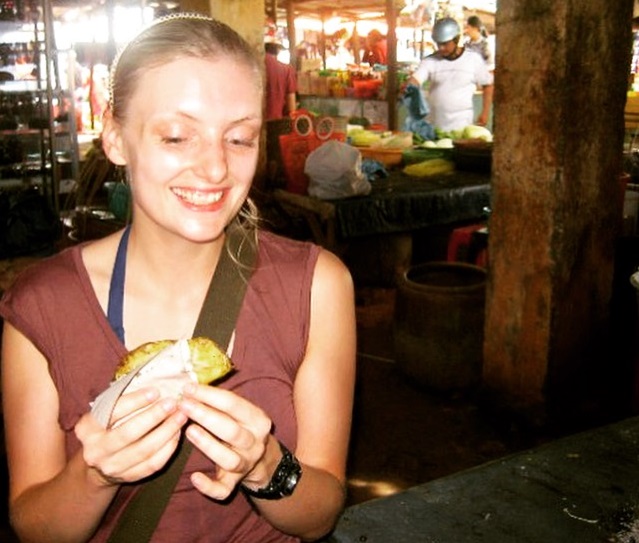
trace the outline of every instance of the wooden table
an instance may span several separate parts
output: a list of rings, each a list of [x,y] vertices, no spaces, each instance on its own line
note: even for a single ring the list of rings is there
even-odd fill
[[[400,171],[392,171],[388,178],[372,182],[372,190],[369,195],[333,200],[321,200],[305,195],[296,194],[277,188],[272,195],[289,216],[303,219],[308,223],[315,241],[326,248],[339,251],[340,244],[351,239],[380,234],[388,234],[416,231],[430,226],[451,224],[483,218],[486,207],[490,205],[490,174],[457,171],[453,173],[424,178],[409,177]]]

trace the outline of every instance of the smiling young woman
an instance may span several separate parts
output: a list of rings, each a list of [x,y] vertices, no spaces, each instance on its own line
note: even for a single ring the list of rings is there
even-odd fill
[[[113,64],[109,110],[104,120],[103,146],[109,160],[125,168],[132,195],[133,219],[125,230],[66,250],[24,272],[0,301],[0,314],[5,320],[2,360],[2,389],[11,482],[10,495],[11,523],[25,541],[107,541],[134,495],[170,464],[183,436],[194,446],[150,541],[295,541],[318,538],[331,530],[344,505],[346,464],[355,374],[355,321],[353,283],[345,266],[332,254],[313,244],[282,238],[258,228],[257,210],[248,197],[257,162],[262,122],[263,86],[260,62],[249,45],[230,27],[200,14],[180,14],[156,21],[128,44]],[[90,405],[109,384],[122,356],[145,342],[192,337],[212,280],[221,260],[242,276],[246,286],[229,348],[235,371],[221,385],[186,385],[179,399],[164,397],[152,386],[122,396],[116,404],[110,426],[105,429],[90,412]],[[248,267],[237,258],[241,247],[255,247],[256,261]]]

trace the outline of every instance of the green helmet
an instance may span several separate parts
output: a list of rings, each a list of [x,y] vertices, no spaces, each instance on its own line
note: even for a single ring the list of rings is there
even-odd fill
[[[461,29],[456,20],[450,17],[445,17],[437,21],[433,27],[432,32],[432,38],[437,43],[444,43],[453,40],[461,35]]]

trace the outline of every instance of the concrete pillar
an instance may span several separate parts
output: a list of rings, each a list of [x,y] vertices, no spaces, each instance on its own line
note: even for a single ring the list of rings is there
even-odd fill
[[[180,0],[180,9],[183,11],[192,11],[202,13],[210,14],[210,7],[209,0]]]
[[[624,125],[623,114],[629,67],[633,0],[569,0],[563,3],[546,0],[500,0],[495,24],[498,41],[494,115],[495,139],[489,249],[490,261],[484,349],[484,381],[486,388],[516,409],[546,416],[549,403],[567,397],[594,366],[604,366],[608,347],[614,252],[621,214],[621,194],[618,180],[621,170]]]
[[[195,11],[208,14],[228,24],[263,52],[263,37],[265,18],[265,0],[181,0],[179,8],[183,11]]]
[[[265,22],[265,0],[210,0],[210,12],[212,16],[230,25],[252,44],[255,45],[256,49],[263,55],[264,26]]]

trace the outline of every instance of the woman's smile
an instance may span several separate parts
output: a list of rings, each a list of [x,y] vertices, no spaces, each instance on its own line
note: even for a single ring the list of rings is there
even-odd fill
[[[218,190],[203,190],[183,188],[176,187],[171,189],[174,194],[182,201],[187,204],[196,208],[205,207],[209,207],[220,202],[223,199],[224,191]]]

